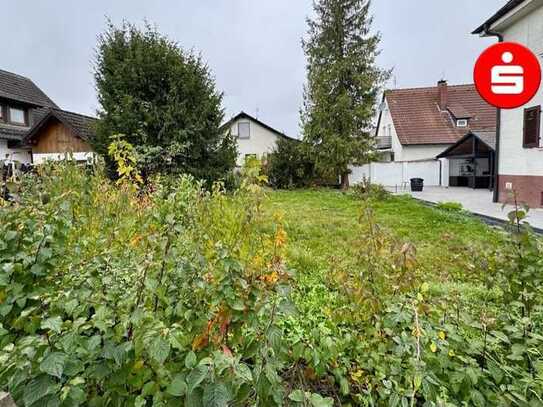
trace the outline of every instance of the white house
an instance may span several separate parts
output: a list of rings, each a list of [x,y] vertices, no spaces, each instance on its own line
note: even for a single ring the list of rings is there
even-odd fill
[[[514,190],[518,195],[519,200],[528,204],[533,207],[543,207],[543,143],[541,137],[541,106],[543,102],[543,91],[540,89],[534,98],[526,105],[516,109],[500,111],[500,126],[497,133],[497,186],[494,197],[495,201],[506,202],[509,198],[510,193]],[[501,41],[521,43],[529,48],[538,56],[543,57],[543,0],[511,0],[477,29],[473,33],[486,37],[495,36]]]
[[[277,145],[277,141],[281,138],[296,140],[277,130],[244,112],[241,112],[226,123],[221,127],[226,131],[230,131],[232,135],[237,139],[238,155],[237,165],[242,166],[247,158],[251,156],[264,159],[266,155],[272,153]]]
[[[495,131],[495,109],[488,105],[478,94],[473,84],[465,85],[449,86],[446,81],[440,81],[437,86],[431,87],[389,90],[384,93],[379,115],[376,136],[377,146],[383,155],[383,161],[397,161],[406,162],[426,160],[432,160],[446,149],[450,147],[470,131]]]

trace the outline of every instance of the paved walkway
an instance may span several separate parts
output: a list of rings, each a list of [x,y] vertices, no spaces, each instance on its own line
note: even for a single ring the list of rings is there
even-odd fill
[[[456,202],[461,203],[464,209],[476,214],[503,220],[508,220],[507,215],[513,210],[513,206],[507,206],[502,209],[502,204],[492,202],[492,192],[485,189],[479,190],[475,190],[468,188],[453,187],[449,188],[441,187],[425,187],[423,192],[411,192],[410,190],[398,191],[393,190],[394,193],[403,194],[409,194],[417,199],[433,203],[448,202]],[[527,220],[534,228],[543,229],[543,209],[533,209],[529,212]]]

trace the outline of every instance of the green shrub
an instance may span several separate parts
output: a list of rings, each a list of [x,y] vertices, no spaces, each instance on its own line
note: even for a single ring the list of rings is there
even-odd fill
[[[268,156],[265,169],[270,185],[275,188],[284,189],[306,187],[312,184],[316,180],[314,163],[309,157],[302,142],[284,138],[280,138],[273,153]]]
[[[288,313],[289,282],[291,274],[284,261],[286,235],[279,216],[272,220],[265,219],[260,208],[264,193],[258,182],[259,175],[247,173],[239,190],[226,196],[218,183],[209,193],[190,177],[180,177],[166,186],[156,178],[151,193],[145,193],[131,183],[132,177],[122,178],[116,187],[100,175],[90,176],[70,164],[43,167],[23,195],[21,204],[0,207],[0,386],[0,390],[8,390],[20,406],[88,406],[202,405],[208,406],[245,405],[282,405],[286,395],[280,374],[285,366],[287,349],[282,343],[277,321]],[[265,220],[268,232],[261,230]]]
[[[463,210],[463,206],[461,203],[455,202],[440,202],[435,206],[439,209],[452,212],[462,212]]]
[[[451,284],[438,264],[422,264],[414,244],[396,237],[376,223],[372,199],[348,200],[361,208],[359,220],[345,238],[352,246],[329,257],[310,251],[295,273],[289,266],[289,244],[281,213],[264,212],[265,180],[258,161],[250,160],[240,175],[240,187],[228,195],[217,182],[210,191],[190,177],[155,178],[143,189],[130,165],[128,149],[115,150],[126,171],[117,184],[108,183],[98,166],[92,175],[70,163],[42,166],[37,176],[24,177],[20,186],[20,202],[0,205],[0,391],[9,391],[21,406],[263,406],[329,406],[336,405],[381,406],[539,406],[543,392],[543,260],[541,243],[525,223],[526,210],[512,211],[510,235],[501,246],[487,252],[481,250]],[[320,281],[302,269],[315,262]],[[316,229],[299,235],[304,247],[306,235],[323,232]],[[327,216],[338,208],[325,206],[320,216]]]
[[[352,188],[356,196],[364,200],[369,199],[373,199],[381,201],[386,199],[390,196],[390,192],[385,189],[384,185],[371,183],[368,179],[364,178],[361,182],[357,184]]]

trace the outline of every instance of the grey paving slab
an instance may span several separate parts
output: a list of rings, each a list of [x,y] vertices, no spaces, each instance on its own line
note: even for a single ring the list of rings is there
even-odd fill
[[[456,202],[461,203],[464,209],[476,214],[503,220],[507,220],[508,213],[513,210],[513,206],[507,205],[504,209],[502,204],[492,202],[492,192],[487,190],[475,190],[468,188],[452,187],[448,188],[444,187],[425,187],[423,192],[412,192],[408,189],[400,190],[393,189],[392,192],[396,194],[408,194],[417,199],[433,203],[448,202]],[[527,220],[532,226],[539,229],[543,229],[543,209],[532,209],[529,213]]]

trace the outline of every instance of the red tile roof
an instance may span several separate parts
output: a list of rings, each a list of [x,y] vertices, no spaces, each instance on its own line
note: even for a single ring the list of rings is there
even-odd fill
[[[441,111],[438,106],[439,100],[438,87],[402,89],[386,91],[385,95],[398,137],[402,145],[445,144],[455,143],[469,131],[488,131],[495,132],[496,124],[496,109],[485,102],[479,95],[474,85],[465,85],[447,86],[448,98],[447,110]],[[455,119],[469,118],[469,126],[461,128],[456,127]]]

